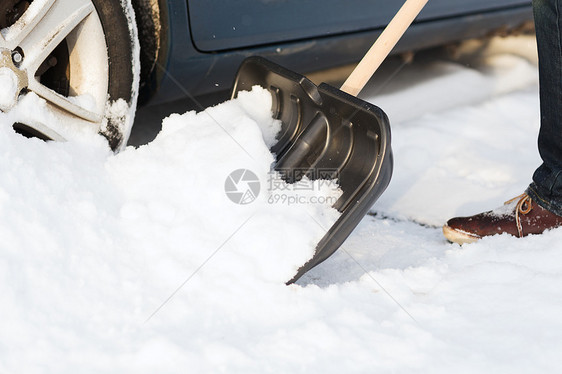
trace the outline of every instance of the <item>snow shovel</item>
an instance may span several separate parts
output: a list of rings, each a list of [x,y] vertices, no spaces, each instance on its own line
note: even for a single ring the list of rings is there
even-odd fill
[[[243,61],[236,76],[231,97],[236,98],[239,91],[249,90],[256,85],[266,88],[271,92],[273,100],[272,109],[274,117],[281,120],[282,128],[271,150],[276,155],[277,161],[274,167],[290,183],[296,182],[305,175],[311,179],[337,179],[343,193],[333,206],[342,214],[316,246],[314,256],[300,268],[288,284],[293,283],[309,270],[325,260],[335,252],[367,213],[389,184],[392,175],[393,163],[390,142],[390,126],[387,116],[380,108],[356,97],[422,9],[428,0],[407,0],[339,90],[325,83],[317,86],[305,77],[260,57],[250,57]]]

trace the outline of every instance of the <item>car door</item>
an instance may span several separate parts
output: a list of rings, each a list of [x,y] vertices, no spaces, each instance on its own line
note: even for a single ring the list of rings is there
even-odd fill
[[[378,29],[384,27],[404,2],[400,0],[235,0],[188,0],[190,30],[194,45],[200,52],[213,52],[283,42],[294,41]],[[429,21],[472,14],[478,14],[515,6],[528,5],[529,0],[430,0],[417,21]]]

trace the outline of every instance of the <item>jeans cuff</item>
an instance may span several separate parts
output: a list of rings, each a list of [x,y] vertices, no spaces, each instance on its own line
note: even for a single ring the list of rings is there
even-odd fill
[[[530,196],[533,201],[534,201],[540,206],[550,212],[559,216],[562,216],[562,206],[561,202],[555,201],[551,199],[546,198],[545,194],[541,194],[540,189],[533,181],[530,185],[525,192]]]

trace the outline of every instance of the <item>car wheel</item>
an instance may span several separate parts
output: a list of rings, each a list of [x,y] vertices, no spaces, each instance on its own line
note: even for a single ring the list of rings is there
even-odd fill
[[[78,134],[99,133],[105,136],[113,150],[119,150],[125,146],[132,125],[138,92],[139,60],[137,32],[130,0],[0,0],[0,110],[7,113],[16,131],[24,135],[37,137],[47,140],[69,140]],[[30,101],[43,107],[45,111],[27,110]]]

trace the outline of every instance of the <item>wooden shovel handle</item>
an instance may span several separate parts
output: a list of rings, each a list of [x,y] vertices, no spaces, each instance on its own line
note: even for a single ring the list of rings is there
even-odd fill
[[[372,46],[353,71],[341,87],[341,90],[356,97],[379,67],[414,20],[429,0],[407,0]]]

